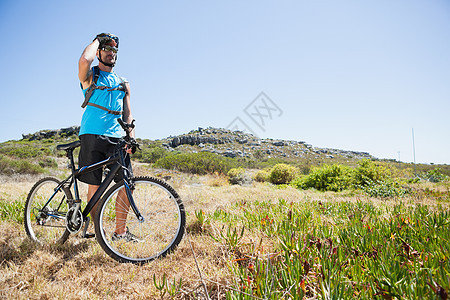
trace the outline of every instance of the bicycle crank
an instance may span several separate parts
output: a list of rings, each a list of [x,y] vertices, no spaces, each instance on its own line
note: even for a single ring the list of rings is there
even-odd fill
[[[83,216],[81,210],[76,208],[77,207],[73,207],[68,210],[68,211],[65,218],[65,222],[67,230],[71,233],[74,234],[78,233],[81,229],[83,224]],[[76,216],[74,219],[73,217],[75,212]]]

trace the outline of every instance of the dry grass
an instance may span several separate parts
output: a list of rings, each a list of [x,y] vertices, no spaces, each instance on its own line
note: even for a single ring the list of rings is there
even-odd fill
[[[105,254],[95,240],[86,240],[73,236],[62,246],[43,247],[35,245],[27,239],[22,224],[2,220],[0,238],[0,297],[19,299],[47,299],[62,298],[66,299],[127,298],[159,298],[160,294],[154,285],[153,276],[158,280],[166,273],[169,281],[182,279],[180,298],[196,298],[203,292],[194,257],[194,253],[210,293],[223,296],[225,289],[231,279],[227,264],[223,246],[212,241],[208,236],[191,233],[183,239],[176,252],[163,259],[141,266],[117,263]],[[170,183],[175,187],[183,199],[187,212],[188,227],[195,222],[194,212],[200,209],[211,212],[218,208],[226,208],[239,201],[266,200],[284,198],[294,201],[299,198],[301,193],[293,189],[277,190],[267,185],[255,185],[243,187],[229,185],[223,177],[213,176],[199,176],[171,173]],[[38,178],[29,176],[25,178],[2,178],[0,182],[0,201],[25,201],[27,193]],[[147,171],[137,168],[136,173],[141,174]],[[152,175],[160,175],[157,171]]]
[[[369,201],[374,204],[381,203],[386,204],[386,200],[369,199],[359,195],[348,195],[332,193],[319,193],[311,191],[300,191],[290,187],[280,189],[272,185],[257,183],[247,186],[229,185],[223,177],[213,176],[198,176],[149,170],[142,166],[138,166],[135,170],[136,175],[152,173],[156,176],[171,178],[169,182],[181,195],[187,211],[187,227],[190,232],[183,240],[175,252],[167,257],[142,266],[117,263],[105,254],[95,240],[86,240],[72,236],[63,246],[40,247],[27,240],[22,224],[8,221],[1,221],[0,244],[0,298],[15,299],[138,299],[157,299],[161,296],[154,283],[154,275],[159,281],[165,273],[169,282],[182,279],[181,289],[176,299],[201,298],[203,291],[199,273],[196,266],[197,261],[211,298],[216,299],[225,299],[226,288],[235,280],[229,268],[230,254],[224,245],[214,241],[200,229],[195,229],[196,218],[195,211],[201,210],[211,213],[218,209],[229,210],[236,203],[259,201],[276,202],[281,198],[288,202],[311,201]],[[28,191],[37,179],[36,177],[0,177],[0,201],[25,201]],[[244,238],[246,243],[256,245],[268,253],[275,242],[262,235],[255,234]],[[403,200],[409,202],[426,202],[426,198]],[[210,223],[210,230],[216,230],[219,224]],[[394,203],[399,200],[390,200]]]

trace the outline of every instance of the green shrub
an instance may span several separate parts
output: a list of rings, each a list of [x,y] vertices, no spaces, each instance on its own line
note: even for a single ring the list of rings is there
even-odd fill
[[[155,166],[158,167],[168,169],[174,169],[183,172],[202,175],[210,173],[226,174],[231,168],[236,167],[236,162],[231,159],[208,152],[201,152],[199,153],[171,153],[159,159],[155,162]]]
[[[282,163],[274,166],[270,172],[269,177],[268,177],[270,182],[274,184],[287,184],[291,182],[297,175],[299,170],[295,167],[287,164]]]
[[[341,191],[350,187],[352,182],[351,175],[352,171],[349,167],[341,165],[323,165],[325,166],[313,168],[309,174],[298,178],[292,182],[292,185],[298,188],[305,189],[312,188],[316,189],[320,191]]]
[[[47,156],[51,155],[51,150],[47,147],[42,147],[39,145],[28,144],[14,143],[7,143],[0,148],[0,152],[1,154],[16,158],[21,158],[21,159],[38,157]]]
[[[245,184],[249,184],[252,182],[252,178],[246,174],[245,169],[241,167],[237,167],[239,168],[233,168],[229,170],[227,174],[229,178],[228,181],[232,184],[237,184],[241,185]]]
[[[35,174],[44,173],[45,171],[42,167],[31,163],[25,160],[21,159],[17,160],[13,159],[10,159],[6,157],[0,157],[0,174],[12,175],[17,173],[22,174]]]
[[[142,149],[141,151],[137,151],[133,156],[133,158],[141,162],[150,163],[154,163],[159,159],[163,158],[166,154],[167,155],[168,151],[161,147],[157,146],[152,146],[154,147],[146,148]]]
[[[437,183],[438,182],[446,181],[450,178],[449,177],[441,172],[440,168],[439,168],[428,171],[423,177],[425,178],[425,179],[431,182]]]
[[[385,167],[376,165],[372,160],[364,159],[359,162],[357,167],[353,170],[352,174],[353,184],[357,187],[363,187],[371,183],[376,182],[380,182],[385,180],[389,178],[391,174],[389,170]]]
[[[420,178],[416,177],[414,178],[409,179],[405,182],[414,184],[420,182]]]
[[[232,177],[237,177],[242,176],[245,172],[245,170],[241,167],[237,167],[239,168],[234,168],[230,169],[227,173],[227,176]]]
[[[55,159],[50,157],[45,157],[39,161],[39,166],[41,166],[43,168],[57,168],[58,166],[58,165]]]
[[[260,170],[255,174],[253,179],[258,182],[268,182],[269,180],[269,175],[270,175],[269,171],[265,170]]]
[[[229,176],[229,182],[232,184],[239,184],[243,182],[244,180],[245,170],[241,167],[237,167],[239,168],[231,168],[227,173],[228,178]]]

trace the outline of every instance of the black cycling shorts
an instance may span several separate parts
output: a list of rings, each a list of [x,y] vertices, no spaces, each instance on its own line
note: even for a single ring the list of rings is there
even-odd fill
[[[119,141],[119,138],[115,138],[91,134],[84,134],[79,137],[81,142],[78,163],[80,168],[91,165],[106,159],[114,154],[115,147]],[[93,185],[99,185],[102,181],[103,170],[101,168],[96,170],[83,174],[78,177],[80,181]],[[132,172],[130,157],[128,154],[125,159],[125,166]],[[123,178],[122,172],[119,173],[114,179],[116,183]],[[108,168],[111,168],[109,164]]]

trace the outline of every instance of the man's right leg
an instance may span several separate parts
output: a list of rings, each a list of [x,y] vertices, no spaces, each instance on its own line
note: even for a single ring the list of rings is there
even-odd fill
[[[87,197],[88,201],[90,201],[92,197],[95,193],[99,187],[99,185],[93,185],[89,184],[88,187],[88,192]],[[97,212],[98,201],[92,208],[90,212],[92,221],[95,217]]]

